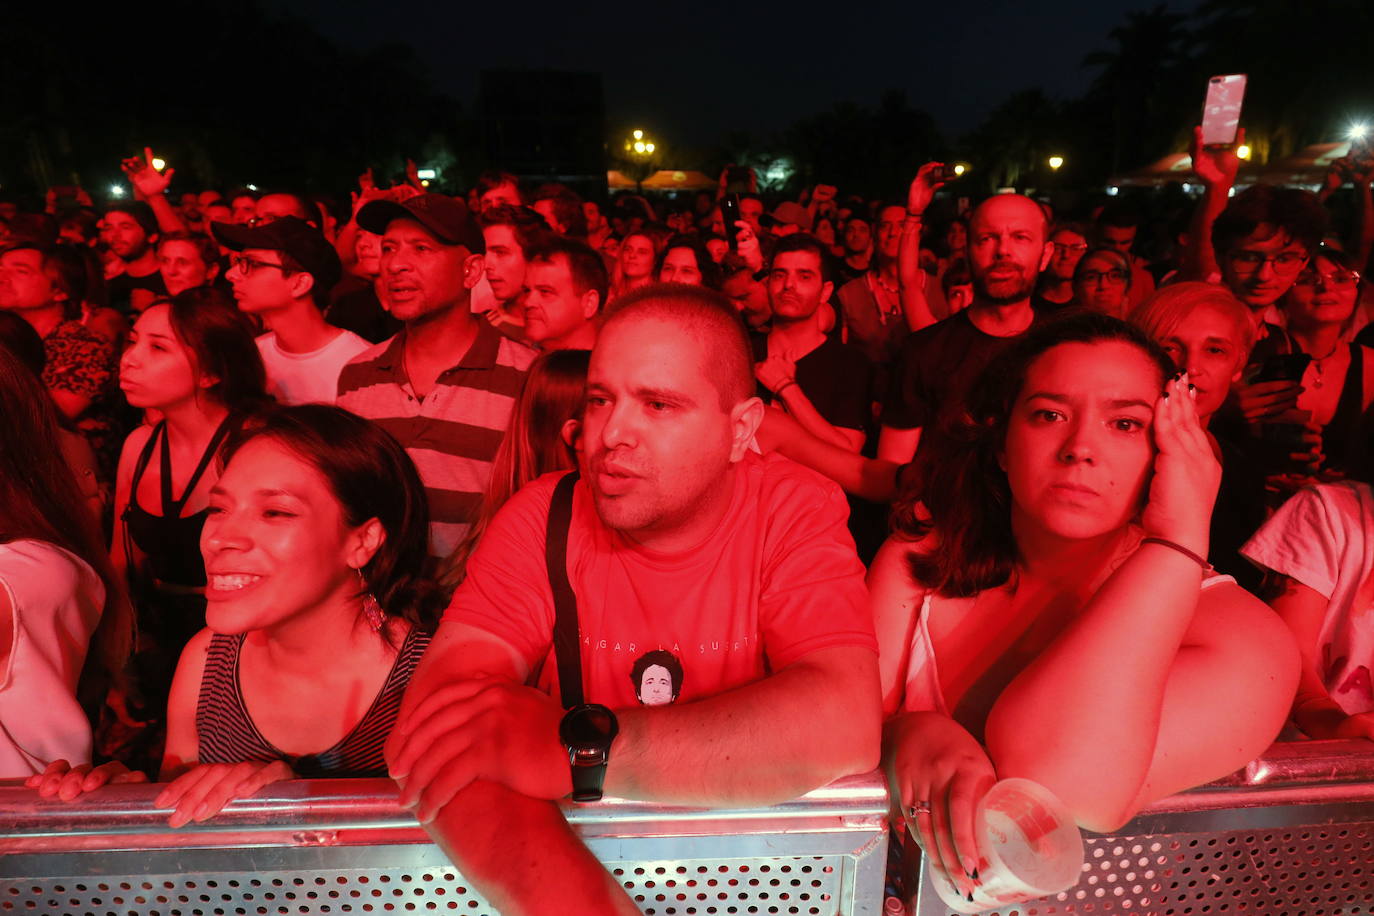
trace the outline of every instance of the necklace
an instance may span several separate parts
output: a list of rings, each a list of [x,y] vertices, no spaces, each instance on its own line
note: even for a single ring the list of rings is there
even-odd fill
[[[1341,341],[1338,340],[1329,352],[1325,356],[1313,359],[1313,365],[1316,371],[1316,376],[1313,382],[1313,387],[1320,390],[1324,385],[1324,362],[1334,357],[1341,347]]]

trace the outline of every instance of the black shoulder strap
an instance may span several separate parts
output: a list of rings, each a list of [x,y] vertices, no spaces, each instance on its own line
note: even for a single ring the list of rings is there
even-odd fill
[[[578,471],[571,471],[556,484],[549,511],[546,533],[546,564],[555,606],[554,644],[562,704],[566,709],[584,703],[580,645],[580,633],[576,602],[567,574],[567,549],[574,488],[579,476]]]

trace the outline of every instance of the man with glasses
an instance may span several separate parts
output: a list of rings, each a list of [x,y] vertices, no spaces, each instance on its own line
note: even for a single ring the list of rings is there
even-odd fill
[[[227,277],[240,310],[260,318],[268,331],[257,339],[271,392],[284,404],[334,403],[339,373],[343,366],[371,345],[362,337],[327,323],[323,316],[330,292],[342,275],[342,265],[333,247],[318,230],[292,215],[251,226],[225,223],[211,224],[215,238],[232,253]]]
[[[1086,227],[1081,224],[1069,222],[1058,224],[1051,233],[1050,239],[1053,249],[1048,265],[1040,274],[1039,287],[1032,301],[1032,306],[1038,313],[1049,314],[1071,304],[1074,298],[1073,281],[1074,273],[1079,261],[1088,250]]]

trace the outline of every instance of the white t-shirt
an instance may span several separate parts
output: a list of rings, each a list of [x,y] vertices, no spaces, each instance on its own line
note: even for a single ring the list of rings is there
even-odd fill
[[[50,762],[62,757],[73,764],[90,762],[92,741],[89,723],[76,698],[76,689],[91,637],[99,621],[105,600],[105,587],[96,573],[81,559],[47,542],[19,540],[0,545],[0,590],[6,592],[13,608],[12,630],[7,636],[13,649],[0,671],[0,778],[17,778],[39,773]]]
[[[1353,482],[1317,485],[1300,491],[1281,506],[1240,551],[1243,556],[1260,565],[1300,582],[1329,600],[1319,635],[1322,680],[1330,695],[1349,716],[1374,711],[1374,685],[1371,681],[1371,669],[1374,665],[1374,493],[1367,484]]]
[[[256,339],[265,368],[269,391],[281,404],[294,405],[310,403],[334,404],[337,396],[337,383],[341,368],[372,344],[353,332],[340,329],[338,335],[324,347],[308,353],[290,353],[283,350],[278,343],[274,332],[265,333]]]

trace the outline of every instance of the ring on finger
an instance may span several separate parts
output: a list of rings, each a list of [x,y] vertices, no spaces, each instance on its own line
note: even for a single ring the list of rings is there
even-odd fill
[[[931,812],[931,808],[929,802],[924,801],[920,801],[908,806],[908,812],[909,816],[916,817],[923,814],[928,816]]]

